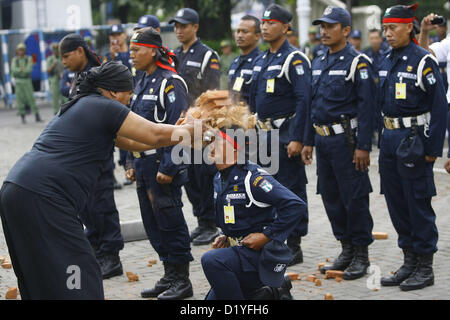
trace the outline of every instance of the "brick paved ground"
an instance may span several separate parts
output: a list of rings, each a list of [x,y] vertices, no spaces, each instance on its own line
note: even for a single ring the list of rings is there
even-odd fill
[[[396,243],[397,238],[389,217],[384,199],[379,193],[379,180],[377,162],[378,152],[372,153],[372,164],[370,175],[374,191],[371,195],[371,209],[374,221],[374,231],[389,232],[389,240],[376,240],[370,248],[370,260],[375,269],[373,274],[357,280],[338,283],[333,280],[324,280],[317,270],[318,263],[333,259],[339,252],[339,244],[334,238],[320,198],[315,193],[316,187],[315,164],[308,168],[307,173],[310,182],[308,186],[309,209],[310,215],[309,234],[303,239],[304,263],[287,269],[301,274],[302,280],[293,282],[293,295],[296,300],[323,300],[325,293],[331,293],[336,300],[347,299],[408,299],[450,299],[450,274],[447,269],[450,264],[450,217],[449,213],[450,195],[450,176],[441,170],[435,173],[438,195],[433,200],[433,205],[436,212],[440,239],[438,244],[439,250],[435,257],[435,285],[419,291],[402,292],[397,288],[381,288],[376,291],[367,282],[376,278],[376,274],[387,275],[401,264],[402,254]],[[148,268],[147,261],[158,257],[148,241],[137,241],[126,244],[121,254],[124,271],[131,271],[138,274],[141,280],[130,284],[124,276],[104,281],[105,294],[107,299],[140,299],[140,290],[151,285],[161,277],[163,271],[160,263]],[[22,154],[29,149],[46,124],[35,124],[29,115],[29,124],[21,126],[19,117],[15,116],[15,111],[0,110],[0,183],[6,176],[8,171]],[[131,185],[115,192],[116,201],[121,217],[121,221],[135,220],[140,218],[135,186]],[[203,299],[209,288],[200,264],[200,257],[208,250],[209,246],[192,247],[195,260],[191,265],[191,278],[194,288],[194,299]],[[17,286],[13,270],[0,269],[0,299],[4,299],[5,293],[8,287]],[[184,197],[184,212],[190,229],[196,226],[189,201]],[[316,274],[322,281],[322,286],[316,287],[313,283],[305,281],[308,274]],[[7,249],[1,228],[0,229],[0,256],[8,256]],[[51,110],[46,104],[42,109],[43,118],[48,121],[51,117]],[[123,172],[119,167],[116,171],[116,178],[123,180]],[[443,168],[443,159],[439,159],[435,167],[439,170]]]

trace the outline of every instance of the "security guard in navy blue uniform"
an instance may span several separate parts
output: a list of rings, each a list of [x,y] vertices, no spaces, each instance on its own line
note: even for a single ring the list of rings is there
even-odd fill
[[[154,29],[159,32],[161,32],[159,19],[155,16],[153,15],[144,15],[139,18],[138,23],[134,28],[133,31],[136,31],[140,29],[148,27],[152,27]],[[135,86],[137,83],[141,78],[141,77],[145,76],[145,72],[140,70],[137,70],[132,66],[131,70],[133,75],[135,78]]]
[[[306,55],[288,43],[287,34],[292,15],[285,9],[277,4],[267,7],[262,20],[262,29],[263,39],[270,44],[270,48],[259,56],[255,63],[251,83],[250,110],[257,113],[261,145],[267,142],[268,154],[278,157],[279,167],[278,172],[269,172],[282,184],[306,202],[307,198],[306,188],[307,180],[304,166],[300,154],[303,146],[306,118],[306,111],[309,107],[311,80],[310,62]],[[303,254],[300,246],[301,238],[307,234],[307,220],[303,220],[289,237],[287,242],[293,253],[294,258],[290,264],[303,263]],[[271,150],[272,129],[279,129],[279,142],[277,146],[279,151]],[[267,165],[260,161],[262,166]]]
[[[106,53],[104,57],[103,62],[114,60],[114,61],[118,61],[123,64],[127,67],[132,71],[131,60],[129,50],[127,43],[127,36],[121,24],[115,24],[110,27],[109,31],[110,51]],[[127,151],[123,150],[119,150],[119,159],[118,164],[125,169],[127,153]],[[133,182],[126,178],[123,185],[129,185]],[[118,183],[116,183],[116,188],[120,189],[121,185]]]
[[[105,54],[104,61],[109,61],[113,60],[115,61],[119,61],[126,66],[131,70],[132,66],[131,65],[131,61],[129,49],[127,45],[127,36],[121,24],[115,24],[110,27],[109,32],[110,47],[110,51]],[[111,57],[114,55],[114,58]]]
[[[289,249],[284,243],[289,234],[295,229],[296,225],[307,219],[307,208],[306,203],[281,184],[259,166],[247,161],[242,161],[238,153],[245,152],[245,146],[241,146],[229,134],[230,130],[217,132],[212,151],[212,156],[219,170],[214,180],[216,222],[223,232],[213,243],[214,250],[209,251],[203,255],[201,260],[203,269],[212,288],[205,299],[212,300],[231,300],[254,299],[262,300],[293,299],[289,292],[291,286],[289,279],[283,277],[287,265],[292,258]],[[226,157],[233,154],[232,158]]]
[[[228,76],[229,80],[228,85],[234,104],[242,101],[248,104],[250,96],[250,81],[253,71],[253,64],[261,52],[258,47],[258,43],[261,36],[260,22],[258,18],[250,15],[247,15],[241,18],[240,22],[235,31],[235,39],[237,47],[239,47],[241,51],[241,55],[235,59],[230,66]]]
[[[175,34],[182,45],[174,51],[177,58],[177,71],[181,77],[185,80],[188,86],[188,105],[192,106],[197,98],[204,92],[208,90],[218,89],[220,86],[220,67],[218,54],[201,42],[196,36],[199,26],[199,18],[198,14],[195,10],[188,8],[184,8],[179,10],[169,23],[175,23]],[[188,197],[193,207],[193,214],[197,217],[198,225],[190,234],[193,245],[203,245],[210,244],[217,235],[218,231],[214,222],[213,191],[213,178],[217,170],[214,165],[200,164],[195,164],[195,159],[202,159],[202,150],[196,150],[191,153],[191,164],[188,168],[189,181],[185,186]]]
[[[164,265],[165,273],[154,288],[144,290],[141,294],[144,298],[153,297],[164,300],[184,299],[193,295],[192,287],[189,277],[189,262],[193,260],[190,250],[190,244],[188,228],[182,212],[181,187],[187,180],[186,168],[174,164],[171,157],[173,148],[168,147],[144,153],[133,153],[134,158],[133,169],[128,171],[128,177],[137,179],[137,190],[143,223],[151,244],[159,256]],[[136,31],[130,42],[131,55],[135,69],[145,71],[147,75],[138,82],[131,105],[132,111],[152,122],[158,123],[175,124],[183,111],[187,109],[186,97],[187,93],[187,87],[185,81],[174,70],[170,51],[162,45],[161,37],[157,31],[150,27]]]
[[[89,241],[96,252],[97,259],[100,265],[103,278],[105,279],[123,274],[122,266],[119,255],[124,246],[123,238],[121,234],[120,225],[119,214],[116,207],[114,196],[114,185],[116,181],[114,174],[114,170],[113,149],[111,149],[111,155],[109,159],[102,164],[101,175],[88,201],[86,209],[80,212],[80,218],[85,226],[85,232]],[[67,69],[66,78],[61,81],[63,95],[67,92],[69,99],[77,94],[76,80],[80,74],[88,71],[92,68],[101,64],[101,59],[94,53],[90,51],[82,37],[76,34],[69,34],[61,40],[60,47],[63,63]],[[67,84],[69,72],[74,74],[71,85]]]
[[[335,238],[341,242],[342,252],[332,265],[322,268],[322,273],[330,269],[344,271],[343,279],[350,280],[359,278],[366,274],[369,264],[368,247],[373,241],[372,233],[373,223],[369,208],[369,194],[372,190],[367,170],[370,163],[370,157],[373,114],[374,116],[376,86],[371,65],[370,59],[354,49],[347,41],[351,28],[351,16],[345,9],[330,6],[326,8],[321,18],[312,23],[316,25],[321,24],[321,39],[328,48],[324,55],[315,59],[312,66],[312,98],[306,146],[301,155],[306,164],[310,164],[312,159],[312,146],[316,145],[318,183],[317,192],[321,195]]]
[[[385,196],[391,220],[398,234],[398,244],[404,253],[404,264],[391,276],[382,278],[381,284],[385,286],[398,286],[405,291],[423,288],[435,284],[432,266],[434,254],[437,250],[438,232],[435,221],[436,217],[431,204],[431,198],[437,194],[433,177],[433,168],[436,157],[441,156],[445,137],[447,105],[445,90],[436,59],[427,51],[415,44],[413,24],[417,4],[412,6],[395,6],[387,9],[383,19],[383,29],[388,41],[393,49],[382,63],[379,71],[380,85],[381,111],[383,115],[384,128],[381,137],[379,163],[381,182],[381,189]]]

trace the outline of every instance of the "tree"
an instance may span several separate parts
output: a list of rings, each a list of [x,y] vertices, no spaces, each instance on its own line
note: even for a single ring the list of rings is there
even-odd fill
[[[92,0],[92,6],[95,24],[101,24],[101,5],[105,6],[108,2],[112,7],[111,18],[118,18],[122,23],[135,22],[144,14],[156,14],[160,8],[163,14],[157,17],[162,21],[166,21],[175,14],[178,9],[185,7],[189,7],[196,10],[199,14],[200,18],[200,26],[199,35],[201,38],[219,40],[231,36],[231,10],[238,2],[238,0],[223,0],[219,1],[211,0],[174,0],[170,1],[162,0]]]

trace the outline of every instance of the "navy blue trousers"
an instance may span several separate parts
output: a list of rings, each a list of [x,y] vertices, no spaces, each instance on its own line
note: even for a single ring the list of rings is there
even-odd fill
[[[15,184],[5,183],[0,191],[0,213],[4,234],[13,266],[18,282],[21,298],[25,300],[62,300],[69,299],[104,300],[103,285],[101,271],[94,254],[94,252],[83,231],[83,227],[77,215],[76,211],[66,200],[53,197],[51,199],[23,188]]]
[[[201,259],[203,270],[207,279],[211,286],[211,289],[206,298],[208,300],[238,300],[249,299],[254,291],[264,286],[259,277],[258,268],[258,264],[260,252],[252,250],[243,246],[237,246],[233,247],[211,250],[205,253]]]
[[[165,261],[175,264],[184,264],[193,260],[191,253],[189,231],[183,214],[181,197],[182,195],[181,186],[176,186],[172,184],[164,185],[157,183],[156,178],[159,166],[156,154],[142,159],[135,159],[135,174],[137,185],[137,191],[143,223],[148,237],[151,244],[159,256],[161,261]]]
[[[98,255],[107,254],[118,254],[124,247],[124,242],[121,232],[119,214],[116,207],[114,196],[114,173],[112,168],[102,173],[95,187],[93,192],[90,196],[85,210],[81,212],[79,216],[86,228],[85,230],[86,236]]]
[[[402,139],[409,135],[411,129],[405,129],[389,130],[385,129],[382,135],[381,141],[379,161],[379,166],[381,181],[381,190],[385,197],[392,223],[398,235],[398,246],[401,248],[412,248],[417,254],[429,254],[437,251],[438,232],[437,227],[435,222],[436,218],[435,213],[431,205],[431,198],[436,195],[433,172],[433,163],[426,164],[425,172],[423,176],[415,179],[404,177],[399,174],[397,167],[397,162],[396,151]]]
[[[200,164],[190,164],[188,167],[188,181],[185,185],[185,189],[189,200],[193,207],[193,214],[199,219],[213,221],[215,220],[214,204],[214,193],[213,180],[217,170],[216,165]],[[194,163],[194,152],[202,153],[202,150],[192,150],[191,157],[191,163]]]
[[[289,158],[287,151],[287,145],[289,141],[285,137],[287,134],[287,128],[288,122],[280,128],[280,136],[278,148],[279,148],[278,153],[271,149],[271,133],[269,130],[266,137],[265,132],[261,132],[259,136],[260,147],[265,148],[267,147],[268,152],[267,155],[271,157],[278,157],[279,167],[277,172],[268,171],[272,174],[275,179],[307,203],[307,196],[306,185],[308,183],[304,164],[300,156]],[[308,229],[309,215],[307,210],[306,214],[306,218],[300,222],[289,236],[290,237],[302,237],[307,235]],[[263,167],[267,167],[271,164],[260,163],[259,164]]]
[[[315,139],[318,181],[317,188],[317,192],[321,195],[327,215],[331,224],[332,230],[336,239],[340,241],[350,241],[357,246],[367,246],[373,242],[372,230],[373,228],[373,222],[369,208],[369,194],[372,190],[371,184],[367,172],[356,171],[353,162],[353,156],[348,145],[344,134],[325,137],[316,134]]]

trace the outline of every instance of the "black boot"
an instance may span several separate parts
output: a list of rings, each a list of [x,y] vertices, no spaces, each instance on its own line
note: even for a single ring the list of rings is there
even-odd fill
[[[203,221],[204,225],[203,229],[201,229],[201,233],[196,237],[194,239],[191,243],[195,246],[203,245],[207,245],[213,242],[214,240],[220,233],[215,224],[214,220],[205,220],[207,221]]]
[[[101,270],[103,279],[108,279],[113,277],[118,276],[123,274],[123,270],[119,255],[117,254],[104,254],[100,256],[99,256],[98,260],[100,265]]]
[[[342,251],[338,257],[333,263],[331,266],[325,266],[321,268],[321,274],[325,274],[327,270],[338,270],[343,271],[349,266],[353,259],[354,255],[354,249],[352,244],[348,241],[343,240],[341,241]]]
[[[268,286],[264,286],[254,292],[249,300],[294,300],[290,292],[292,288],[291,280],[288,275],[285,275],[283,285],[279,288],[273,288]]]
[[[290,291],[292,288],[292,284],[290,279],[288,275],[285,275],[284,277],[284,281],[281,287],[276,289],[277,300],[293,300],[293,298],[290,292]]]
[[[416,268],[417,264],[417,255],[413,252],[411,248],[403,248],[404,258],[404,262],[402,266],[391,276],[387,277],[381,277],[381,286],[398,286],[412,274]]]
[[[303,255],[302,250],[300,245],[301,243],[301,237],[288,237],[287,240],[287,245],[291,251],[293,257],[291,261],[288,265],[288,266],[292,266],[298,264],[303,263]]]
[[[22,124],[26,124],[26,122],[25,115],[19,115],[21,116]]]
[[[170,283],[170,287],[165,291],[156,297],[160,300],[178,300],[187,298],[193,296],[193,290],[192,285],[189,279],[189,263],[179,265],[173,265],[175,279]]]
[[[144,298],[154,298],[170,288],[170,283],[175,280],[175,269],[173,264],[170,264],[166,262],[163,262],[164,270],[164,276],[157,282],[153,288],[148,289],[144,289],[141,293],[141,297]]]
[[[368,254],[368,246],[354,246],[354,257],[351,263],[345,270],[343,276],[343,280],[352,280],[357,279],[363,277],[367,273],[367,269],[370,265]]]
[[[191,242],[202,233],[202,232],[205,227],[205,225],[204,220],[197,218],[198,224],[196,228],[190,233],[190,240]]]
[[[38,112],[37,114],[36,112],[35,117],[35,121],[38,122],[42,122],[42,120]]]
[[[400,289],[403,291],[408,291],[420,289],[430,286],[434,285],[434,275],[432,266],[433,262],[433,254],[428,254],[424,255],[417,255],[417,266],[415,270],[411,275],[411,276],[404,281],[400,285]]]

